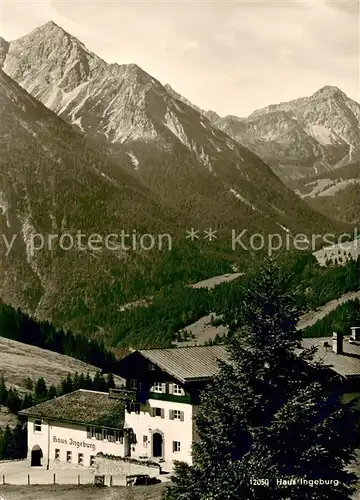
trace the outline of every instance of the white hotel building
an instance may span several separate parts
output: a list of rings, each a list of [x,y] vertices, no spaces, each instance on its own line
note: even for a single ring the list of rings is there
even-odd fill
[[[135,351],[120,361],[120,374],[126,381],[126,386],[122,389],[114,389],[107,393],[79,390],[24,410],[19,414],[28,417],[28,458],[32,465],[49,467],[62,462],[77,464],[89,467],[93,465],[98,453],[120,457],[128,457],[159,462],[170,469],[175,460],[191,463],[191,446],[196,437],[194,416],[199,399],[199,393],[218,370],[218,359],[227,360],[227,353],[223,345],[163,349],[152,349]]]
[[[171,470],[174,460],[192,462],[191,449],[196,437],[194,418],[201,391],[218,370],[218,360],[228,361],[228,355],[224,345],[164,349],[136,350],[120,361],[120,375],[127,381],[124,389],[114,389],[108,393],[80,390],[19,412],[28,418],[28,457],[33,465],[49,466],[54,463],[67,462],[88,466],[92,466],[98,453],[122,457],[129,457],[164,463],[166,469]],[[358,392],[360,377],[360,327],[353,327],[351,334],[347,337],[334,333],[331,347],[328,337],[303,340],[303,348],[317,347],[316,357],[340,376],[342,391],[349,394]]]

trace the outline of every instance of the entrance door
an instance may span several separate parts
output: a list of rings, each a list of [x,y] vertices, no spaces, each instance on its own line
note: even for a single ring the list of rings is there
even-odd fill
[[[161,434],[157,432],[155,433],[154,433],[152,437],[153,453],[153,457],[162,457],[163,442],[163,438]]]
[[[43,454],[41,448],[37,445],[33,447],[31,454],[31,466],[37,467],[42,466],[42,462]]]
[[[132,431],[130,430],[124,430],[124,438],[123,436],[124,442],[124,456],[126,457],[130,457],[131,455],[131,435]]]

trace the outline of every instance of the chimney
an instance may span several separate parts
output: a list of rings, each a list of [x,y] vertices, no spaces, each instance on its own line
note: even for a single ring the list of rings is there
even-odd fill
[[[333,340],[332,338],[333,349],[332,349],[334,353],[338,354],[342,354],[343,350],[343,338],[342,334],[335,332],[333,332]]]
[[[359,341],[360,339],[360,327],[351,327],[351,339],[355,341]]]

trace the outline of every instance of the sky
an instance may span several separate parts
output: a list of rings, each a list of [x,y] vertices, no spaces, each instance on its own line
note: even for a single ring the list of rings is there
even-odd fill
[[[39,26],[51,20],[79,39],[91,50],[108,62],[135,63],[163,83],[168,83],[178,92],[203,109],[211,109],[223,116],[228,114],[246,116],[257,108],[311,94],[325,85],[336,85],[353,99],[360,101],[360,79],[359,0],[341,1],[328,0],[246,1],[163,0],[101,1],[0,0],[0,35],[9,41],[24,35]]]

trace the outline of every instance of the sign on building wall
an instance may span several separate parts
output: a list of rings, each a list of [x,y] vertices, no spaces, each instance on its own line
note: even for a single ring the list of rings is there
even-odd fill
[[[78,449],[81,448],[88,448],[94,451],[95,453],[96,447],[95,443],[89,443],[84,440],[80,441],[77,441],[71,438],[66,439],[53,436],[53,442],[57,444],[62,444],[75,447]]]

